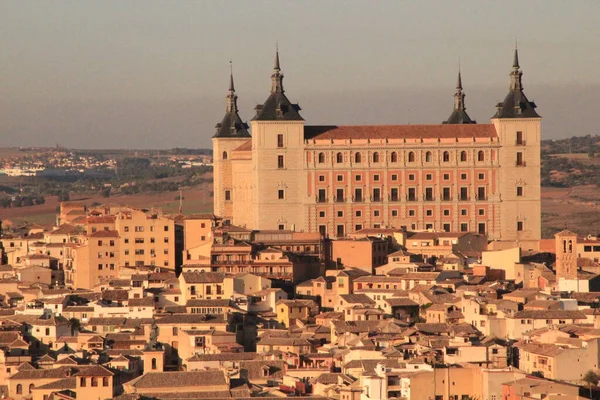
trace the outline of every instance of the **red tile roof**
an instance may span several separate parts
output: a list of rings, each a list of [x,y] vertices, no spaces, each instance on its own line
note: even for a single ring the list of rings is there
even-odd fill
[[[305,126],[305,138],[310,139],[401,139],[440,138],[497,138],[497,133],[493,124],[441,124],[439,125],[392,125],[338,126]]]
[[[116,216],[113,216],[107,215],[105,216],[96,216],[88,217],[87,220],[88,223],[114,223],[116,219]]]
[[[252,150],[252,140],[250,139],[240,146],[234,149],[233,151],[248,151]]]
[[[102,230],[95,232],[88,236],[95,238],[100,237],[115,237],[115,238],[119,237],[119,233],[117,231],[111,230],[113,231],[107,231]]]

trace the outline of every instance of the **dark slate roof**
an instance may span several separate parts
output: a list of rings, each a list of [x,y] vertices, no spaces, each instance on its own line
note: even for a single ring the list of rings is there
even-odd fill
[[[285,94],[281,92],[274,92],[269,96],[263,105],[258,105],[255,107],[256,115],[252,120],[261,121],[305,121],[300,115],[298,111],[302,110],[298,104],[292,104]]]
[[[226,113],[222,121],[216,125],[216,132],[213,138],[249,138],[251,137],[248,131],[248,125],[244,123],[237,112],[226,112]]]
[[[497,104],[497,113],[491,118],[540,118],[540,116],[535,110],[536,106],[534,102],[529,101],[522,90],[510,90],[503,102]]]
[[[443,124],[475,124],[476,122],[477,121],[471,119],[464,109],[454,109],[446,121],[443,122]]]

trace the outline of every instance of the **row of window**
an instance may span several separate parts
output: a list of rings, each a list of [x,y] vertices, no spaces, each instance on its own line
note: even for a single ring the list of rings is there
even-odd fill
[[[115,264],[98,264],[98,270],[108,269],[112,271],[115,270]]]
[[[144,232],[145,228],[144,226],[135,226],[134,229],[135,232]],[[130,227],[128,226],[124,226],[123,229],[124,232],[128,232],[130,231]],[[169,227],[168,225],[164,225],[163,229],[166,233],[167,232],[169,231]],[[151,226],[149,227],[151,232],[155,231],[155,226]]]
[[[345,236],[346,232],[346,224],[337,224],[335,227],[336,236],[341,237]],[[478,222],[475,227],[477,232],[480,234],[487,234],[487,224],[484,222]],[[468,232],[472,231],[469,222],[462,222],[458,224],[459,232]],[[453,232],[452,225],[451,223],[443,223],[438,225],[444,232]],[[318,225],[319,231],[322,235],[328,235],[328,228],[326,224]],[[524,221],[517,221],[516,226],[516,230],[519,232],[524,231]],[[354,231],[358,231],[367,227],[367,226],[359,223],[354,225]],[[435,229],[435,223],[425,223],[423,229]],[[383,226],[376,222],[372,227],[377,230]],[[411,230],[417,230],[417,223],[412,223],[410,227]],[[404,226],[401,228],[409,228]],[[280,225],[280,230],[283,229]]]
[[[141,244],[145,243],[145,239],[143,238],[135,238],[134,241],[137,244]],[[169,237],[164,237],[163,240],[164,243],[169,243]],[[125,244],[129,244],[130,242],[129,238],[125,238],[124,241]],[[155,238],[153,237],[150,238],[150,243],[155,243]]]
[[[377,182],[381,180],[381,174],[372,174],[373,181]],[[428,173],[424,175],[426,181],[433,181],[433,174]],[[335,176],[337,182],[344,182],[344,175],[339,174]],[[357,173],[354,178],[356,182],[361,182],[363,175]],[[468,173],[460,173],[460,180],[468,180]],[[408,174],[408,181],[416,181],[416,174]],[[443,180],[450,180],[450,174],[445,172],[442,176]],[[485,173],[478,173],[478,180],[485,180]],[[391,181],[398,181],[398,174],[391,174]],[[318,178],[319,182],[325,182],[325,175],[319,175]]]
[[[383,156],[378,152],[373,152],[371,155],[371,162],[375,163],[379,163],[383,161]],[[394,163],[399,162],[399,153],[394,151],[389,154],[389,162]],[[363,155],[359,152],[355,152],[353,158],[354,164],[359,164],[363,162]],[[433,162],[433,152],[429,151],[426,151],[423,158],[425,163],[429,163]],[[416,153],[412,151],[409,151],[406,158],[409,163],[416,162],[417,158]],[[460,162],[464,162],[468,161],[468,155],[467,151],[461,151],[457,157]],[[476,154],[476,158],[478,162],[482,162],[486,161],[486,156],[484,151],[480,150]],[[317,154],[317,161],[320,165],[326,162],[326,155],[323,151]],[[335,156],[335,163],[344,163],[344,152],[337,152]],[[449,151],[444,151],[441,158],[442,162],[450,162],[451,156]]]
[[[137,267],[141,267],[146,265],[147,264],[143,261],[135,261],[135,264],[133,264]],[[124,264],[125,267],[127,267],[131,266],[130,262],[126,261]],[[166,259],[163,264],[166,267],[170,266],[169,265],[169,263]],[[151,260],[150,263],[151,266],[155,266],[156,265],[154,260]]]
[[[417,213],[415,209],[408,209],[406,214],[410,217],[415,217]],[[430,217],[434,216],[434,209],[425,209],[425,216]],[[390,212],[392,217],[398,217],[399,213],[399,209],[391,209]],[[460,216],[468,216],[468,209],[463,207],[460,211]],[[477,209],[477,216],[485,216],[485,208]],[[363,216],[363,210],[355,210],[354,216],[359,218]],[[442,212],[443,216],[451,216],[451,209],[443,209]],[[337,210],[336,213],[337,217],[341,218],[344,217],[345,213],[343,210]],[[381,210],[373,210],[373,217],[381,217]],[[321,210],[319,213],[319,218],[326,218],[326,211]]]
[[[145,253],[144,249],[135,249],[135,255],[144,255]],[[150,249],[150,255],[152,256],[156,256],[156,252],[155,249]],[[130,249],[125,249],[124,251],[124,255],[130,255]],[[163,249],[163,254],[167,255],[169,253],[168,249]]]
[[[458,200],[463,201],[467,201],[471,200],[470,191],[470,187],[459,187],[457,192],[453,193],[452,188],[443,186],[437,194],[434,187],[426,187],[422,193],[417,193],[417,187],[408,187],[405,192],[401,194],[399,188],[391,188],[385,200],[381,188],[372,188],[368,200],[362,188],[354,188],[353,194],[350,200],[346,196],[346,190],[343,188],[336,188],[332,200],[334,202],[344,202],[348,201],[357,202],[362,202],[369,200],[372,202],[381,202],[386,200],[390,202],[398,202],[402,200],[411,201],[433,201],[437,200],[446,201]],[[487,190],[485,186],[481,186],[476,188],[474,200],[487,200]],[[317,192],[316,201],[320,203],[330,202],[327,193],[327,189],[319,188]],[[282,189],[278,189],[278,199],[285,199],[285,191]],[[522,196],[522,186],[517,189],[517,196]]]

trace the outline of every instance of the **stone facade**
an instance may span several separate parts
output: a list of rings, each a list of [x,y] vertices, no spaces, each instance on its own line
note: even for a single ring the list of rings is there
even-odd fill
[[[257,114],[251,122],[252,138],[237,114],[236,96],[230,84],[226,115],[213,138],[214,158],[214,211],[227,222],[253,229],[279,229],[322,233],[339,238],[365,228],[405,228],[409,230],[431,229],[441,231],[483,233],[496,240],[538,240],[541,234],[540,165],[541,119],[523,93],[518,58],[515,50],[509,93],[503,102],[499,103],[490,124],[476,124],[466,114],[460,76],[458,82],[453,115],[442,125],[370,126],[308,126],[299,113],[300,108],[285,97],[278,55],[273,73],[271,94],[265,103],[256,107]]]

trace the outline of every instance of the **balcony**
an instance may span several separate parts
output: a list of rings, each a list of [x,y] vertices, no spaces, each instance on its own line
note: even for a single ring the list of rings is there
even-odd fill
[[[417,201],[417,199],[416,195],[412,194],[413,195],[410,194],[406,195],[406,201],[412,202]]]
[[[478,201],[487,201],[488,199],[489,198],[485,195],[475,195],[475,200]]]
[[[516,140],[515,142],[515,146],[524,146],[526,145],[526,141],[524,140]]]
[[[524,161],[517,161],[515,164],[516,167],[526,167],[526,162]]]
[[[446,196],[441,196],[441,201],[451,201],[453,200],[452,196],[448,196],[450,195]]]
[[[468,196],[461,196],[463,195],[459,196],[459,201],[469,201],[470,199],[470,197]]]
[[[318,203],[327,203],[327,198],[325,197],[321,197],[317,196],[316,198],[315,196],[315,201]]]
[[[337,196],[333,198],[333,201],[336,203],[344,203],[346,202],[346,198],[342,196],[343,197],[339,197]]]
[[[370,196],[371,203],[372,202],[382,202],[382,197],[380,196]]]
[[[357,203],[363,203],[365,201],[364,197],[360,196],[352,196],[352,202]]]
[[[423,198],[424,201],[435,201],[435,196],[431,195],[424,195]]]
[[[393,194],[388,196],[388,201],[391,202],[399,202],[400,200],[400,198],[398,194]]]

